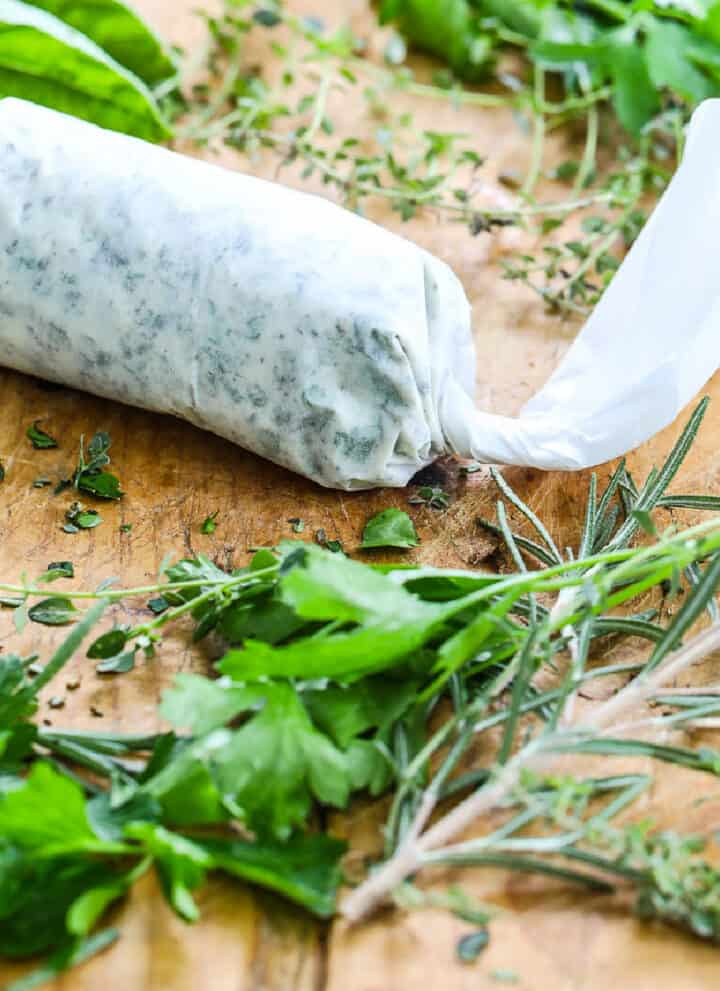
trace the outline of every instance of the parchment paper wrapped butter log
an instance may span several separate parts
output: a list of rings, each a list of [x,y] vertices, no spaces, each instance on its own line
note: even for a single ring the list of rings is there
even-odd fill
[[[515,420],[476,411],[472,399],[475,366],[468,304],[460,283],[447,266],[413,244],[319,198],[193,160],[22,101],[0,101],[0,362],[19,370],[148,409],[174,414],[329,487],[350,488],[405,484],[416,471],[444,452],[490,461],[567,468],[596,463],[629,448],[671,420],[716,365],[682,376],[675,359],[687,370],[688,338],[670,355],[661,329],[648,327],[642,298],[627,321],[612,300],[629,291],[651,263],[653,230],[666,207],[683,198],[685,164],[598,310],[545,390],[534,401],[535,412]],[[642,351],[643,334],[664,351],[660,362],[647,355],[644,365],[627,370],[628,334]],[[655,253],[664,256],[681,253],[676,242]]]

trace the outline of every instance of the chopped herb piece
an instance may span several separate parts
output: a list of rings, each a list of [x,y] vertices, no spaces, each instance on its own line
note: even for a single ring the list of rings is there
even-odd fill
[[[94,705],[90,705],[90,711],[91,715],[96,718],[104,718],[104,712]]]
[[[298,517],[288,518],[287,522],[291,524],[294,533],[303,533],[305,529],[305,524],[304,520]]]
[[[16,608],[23,604],[24,599],[19,597],[5,596],[0,596],[0,606],[5,607],[12,608]]]
[[[91,510],[81,511],[76,517],[75,520],[76,525],[81,529],[90,529],[99,525],[102,521],[102,519],[97,511]]]
[[[261,8],[254,11],[252,15],[252,18],[256,23],[268,28],[274,27],[281,23],[281,17],[274,11],[270,9]]]
[[[210,535],[214,533],[217,527],[217,517],[219,511],[215,511],[205,518],[200,528],[200,532],[205,535]]]
[[[84,509],[81,503],[73,502],[66,513],[66,520],[68,521],[62,529],[69,533],[76,533],[80,529],[91,529],[103,522],[102,518],[97,511],[90,509]]]
[[[66,681],[65,686],[68,691],[75,691],[80,687],[81,681],[80,677],[76,676],[71,678]]]
[[[502,970],[498,969],[491,972],[490,975],[491,979],[499,982],[510,983],[514,984],[519,982],[519,977],[515,972],[508,970]]]
[[[128,640],[128,635],[127,630],[119,627],[113,629],[102,635],[92,642],[87,651],[86,656],[91,659],[105,659],[114,658],[121,652]]]
[[[344,553],[344,549],[341,541],[334,539],[332,540],[328,539],[325,529],[319,528],[315,534],[315,541],[321,546],[335,553]]]
[[[39,489],[44,488],[52,484],[51,480],[46,477],[38,477],[32,483],[33,487]]]
[[[1,461],[0,464],[0,482],[1,482],[5,479],[6,473],[4,465]]]
[[[409,503],[415,505],[425,505],[434,509],[446,509],[450,503],[450,499],[447,493],[441,488],[427,486],[423,486],[419,490],[417,494],[408,500]]]
[[[159,596],[148,600],[147,604],[148,608],[156,615],[159,615],[166,611],[170,606],[170,604],[166,598],[162,596]]]
[[[132,523],[123,523],[125,524],[121,524],[120,528],[119,528],[122,533],[127,533],[131,532],[133,525]]]
[[[48,565],[45,574],[41,577],[45,581],[51,581],[57,578],[72,578],[75,576],[73,563],[69,561],[62,561],[58,562],[52,562]]]
[[[413,521],[406,512],[395,508],[389,508],[372,517],[364,528],[361,548],[365,549],[386,547],[401,548],[411,548],[418,545],[419,539]]]
[[[95,669],[98,674],[119,674],[126,673],[133,669],[135,665],[135,651],[131,650],[101,661],[97,664]]]
[[[103,470],[110,462],[109,450],[111,446],[111,439],[108,433],[99,431],[93,437],[88,445],[87,452],[87,461],[84,446],[84,436],[80,441],[79,462],[73,477],[73,483],[76,489],[86,492],[100,498],[110,500],[119,500],[123,495],[118,478],[114,475]]]
[[[64,707],[65,703],[64,697],[60,696],[52,696],[48,702],[49,707],[55,709],[59,709]]]
[[[26,435],[32,443],[33,448],[38,449],[49,449],[59,447],[58,442],[50,435],[37,426],[41,421],[37,420],[26,430]]]
[[[76,619],[78,611],[70,600],[59,595],[42,600],[31,607],[28,611],[29,618],[34,622],[52,626],[68,624]]]
[[[107,472],[101,472],[93,475],[87,473],[83,473],[78,480],[77,485],[78,489],[93,495],[98,498],[110,500],[119,500],[123,495],[118,478],[112,474]]]
[[[490,937],[487,928],[481,928],[462,937],[458,942],[456,951],[458,959],[466,963],[471,963],[476,961],[482,951],[488,946]]]

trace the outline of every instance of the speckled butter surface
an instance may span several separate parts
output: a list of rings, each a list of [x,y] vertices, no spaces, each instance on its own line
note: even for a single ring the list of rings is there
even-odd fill
[[[446,447],[437,414],[439,394],[454,376],[469,390],[473,374],[468,305],[460,284],[448,268],[416,246],[320,198],[209,165],[21,101],[7,99],[0,102],[0,360],[8,366],[130,404],[177,415],[328,486],[352,488],[384,484],[401,485]]]
[[[570,470],[603,462],[633,447],[670,422],[718,366],[720,320],[714,247],[720,222],[720,187],[714,162],[720,118],[720,101],[706,101],[694,115],[681,167],[603,298],[550,380],[515,419],[477,410],[472,400],[474,361],[469,305],[452,270],[420,248],[320,198],[206,164],[25,102],[0,100],[0,362],[14,368],[151,410],[172,413],[327,486],[349,489],[404,484],[434,457],[448,452],[484,461]]]

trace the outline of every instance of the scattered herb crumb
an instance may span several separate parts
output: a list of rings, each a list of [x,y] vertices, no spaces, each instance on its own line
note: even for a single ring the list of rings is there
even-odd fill
[[[32,484],[34,488],[38,488],[39,489],[44,488],[52,484],[51,480],[46,477],[42,476],[35,479]]]
[[[65,705],[65,698],[62,696],[52,696],[49,700],[48,704],[50,708],[57,709],[62,709]]]
[[[282,19],[278,14],[271,10],[262,8],[253,12],[252,16],[252,20],[261,25],[269,28],[274,27],[281,23]]]
[[[98,674],[123,674],[132,670],[135,665],[135,651],[131,650],[101,661],[97,664],[95,669]]]
[[[205,535],[211,535],[217,530],[217,520],[218,512],[217,510],[205,518],[200,529],[200,532]]]
[[[419,489],[418,493],[410,498],[408,502],[413,505],[424,505],[437,510],[447,509],[450,504],[450,497],[443,489],[435,487],[424,486]]]
[[[170,604],[164,596],[159,596],[149,600],[147,603],[148,608],[156,615],[159,615],[164,612],[169,608]]]
[[[319,528],[315,534],[315,541],[321,546],[335,553],[344,553],[344,548],[342,542],[339,540],[334,539],[332,540],[328,539],[325,529]]]
[[[47,581],[62,577],[65,578],[72,578],[75,576],[73,563],[69,561],[61,561],[59,562],[52,562],[48,564],[44,578]]]
[[[288,518],[287,522],[292,525],[293,533],[299,534],[304,532],[305,528],[305,524],[304,520],[298,517]]]
[[[5,468],[2,462],[0,462],[0,482],[2,482],[5,478]]]
[[[415,547],[420,543],[414,523],[407,513],[396,508],[389,508],[373,516],[367,523],[364,529],[362,538],[361,549],[381,548],[386,547],[405,549]]]
[[[88,445],[87,452],[87,461],[84,446],[84,436],[81,435],[78,465],[74,473],[72,483],[77,490],[86,492],[100,498],[108,500],[119,500],[124,494],[120,488],[119,479],[113,474],[102,469],[110,463],[109,450],[112,442],[109,433],[102,431],[97,431]]]
[[[81,503],[77,502],[73,502],[66,513],[66,522],[62,528],[65,533],[76,533],[84,529],[91,529],[97,526],[103,522],[102,518],[97,511],[90,509],[85,509]]]
[[[472,963],[476,961],[482,951],[485,950],[489,943],[490,937],[488,929],[483,927],[473,932],[464,935],[458,942],[456,949],[457,956],[459,960],[465,963]]]
[[[495,970],[490,973],[491,979],[499,982],[510,983],[514,984],[519,982],[519,977],[515,972],[508,970]]]
[[[91,659],[114,659],[124,648],[128,638],[126,627],[115,627],[94,640],[87,650],[86,656]]]
[[[91,715],[96,718],[103,718],[104,714],[102,710],[95,706],[91,704],[90,709]]]
[[[58,448],[58,441],[38,426],[41,421],[37,420],[26,430],[26,435],[35,449],[45,449]]]
[[[65,625],[74,621],[77,617],[78,611],[69,598],[61,596],[54,596],[42,600],[31,607],[28,611],[28,616],[32,621],[43,625],[54,626]]]
[[[38,662],[34,662],[29,665],[27,669],[29,674],[34,677],[38,676],[44,669],[44,665]]]
[[[133,525],[132,523],[124,523],[119,527],[121,533],[127,533],[131,532]]]
[[[67,680],[65,684],[66,690],[71,691],[76,691],[80,687],[81,681],[80,677],[76,676]]]

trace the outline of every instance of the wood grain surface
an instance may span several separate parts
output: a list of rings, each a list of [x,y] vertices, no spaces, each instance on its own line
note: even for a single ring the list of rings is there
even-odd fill
[[[114,917],[123,934],[113,949],[54,983],[52,991],[328,991],[496,991],[506,986],[528,991],[702,991],[718,986],[720,952],[665,928],[640,925],[622,902],[495,871],[464,871],[463,885],[504,909],[493,924],[491,944],[476,965],[462,965],[454,959],[455,942],[467,927],[443,912],[387,912],[351,932],[341,924],[322,926],[271,897],[239,883],[212,881],[200,896],[201,922],[189,927],[172,916],[151,879],[144,880]],[[186,424],[41,383],[10,371],[0,371],[0,457],[8,473],[0,491],[0,579],[8,581],[41,573],[50,561],[72,559],[79,586],[93,587],[111,574],[128,586],[154,580],[164,555],[204,552],[226,567],[246,562],[249,548],[291,536],[289,517],[302,516],[310,533],[321,527],[352,550],[369,515],[392,504],[407,509],[406,489],[354,494],[327,491]],[[499,277],[497,257],[517,235],[471,238],[465,229],[429,215],[403,225],[396,215],[380,211],[373,217],[438,254],[458,272],[474,307],[478,351],[479,403],[496,412],[513,413],[547,377],[578,327],[544,313],[541,301]],[[125,731],[158,729],[155,713],[160,694],[177,670],[209,671],[209,654],[187,646],[183,630],[167,638],[159,655],[123,677],[102,678],[82,655],[70,663],[66,681],[76,674],[82,684],[73,692],[53,684],[51,694],[64,694],[64,709],[41,708],[40,717],[58,725]],[[441,565],[480,566],[495,547],[477,526],[477,516],[491,514],[496,494],[485,473],[462,478],[453,464],[443,463],[435,475],[454,497],[449,511],[412,510],[423,540],[416,557]],[[73,463],[79,436],[99,429],[111,433],[113,463],[127,494],[119,504],[99,507],[106,522],[95,530],[69,535],[60,530],[69,499],[32,486],[38,475],[58,480]],[[523,168],[529,145],[508,113],[413,104],[427,125],[467,132],[479,153],[488,155],[488,182],[506,167]],[[692,794],[675,768],[663,769],[642,810],[664,824],[709,830],[720,825],[720,790],[713,779],[696,776]],[[514,469],[506,477],[550,525],[562,546],[577,536],[587,477]],[[701,434],[676,486],[680,490],[719,492],[720,460],[716,431],[720,423],[720,379],[706,390],[715,398]],[[195,0],[137,0],[149,20],[169,38],[191,50],[203,43],[204,26],[194,14]],[[381,804],[358,803],[346,814],[332,817],[335,830],[351,839],[356,863],[378,849]],[[366,0],[297,0],[294,9],[340,21],[350,16],[357,31],[365,31],[369,22]],[[7,610],[0,613],[0,641],[4,648],[46,652],[62,633],[32,624],[18,638]],[[678,429],[675,424],[631,456],[631,468],[640,475],[666,454]],[[36,418],[61,442],[60,450],[34,451],[24,432]],[[213,536],[200,535],[202,519],[217,510],[219,527]],[[363,125],[349,97],[342,115],[354,130]],[[230,167],[249,168],[246,161],[225,149],[218,159]],[[0,966],[0,983],[25,972],[26,966]],[[496,969],[516,973],[516,984],[503,985],[491,975]],[[258,160],[250,169],[273,178],[275,163]],[[559,160],[568,154],[560,137],[553,137],[552,154]],[[710,678],[718,666],[709,663],[695,678]],[[445,886],[454,876],[446,871],[430,880]],[[299,186],[299,177],[288,171],[280,179]],[[127,622],[131,615],[121,605],[115,618]]]

